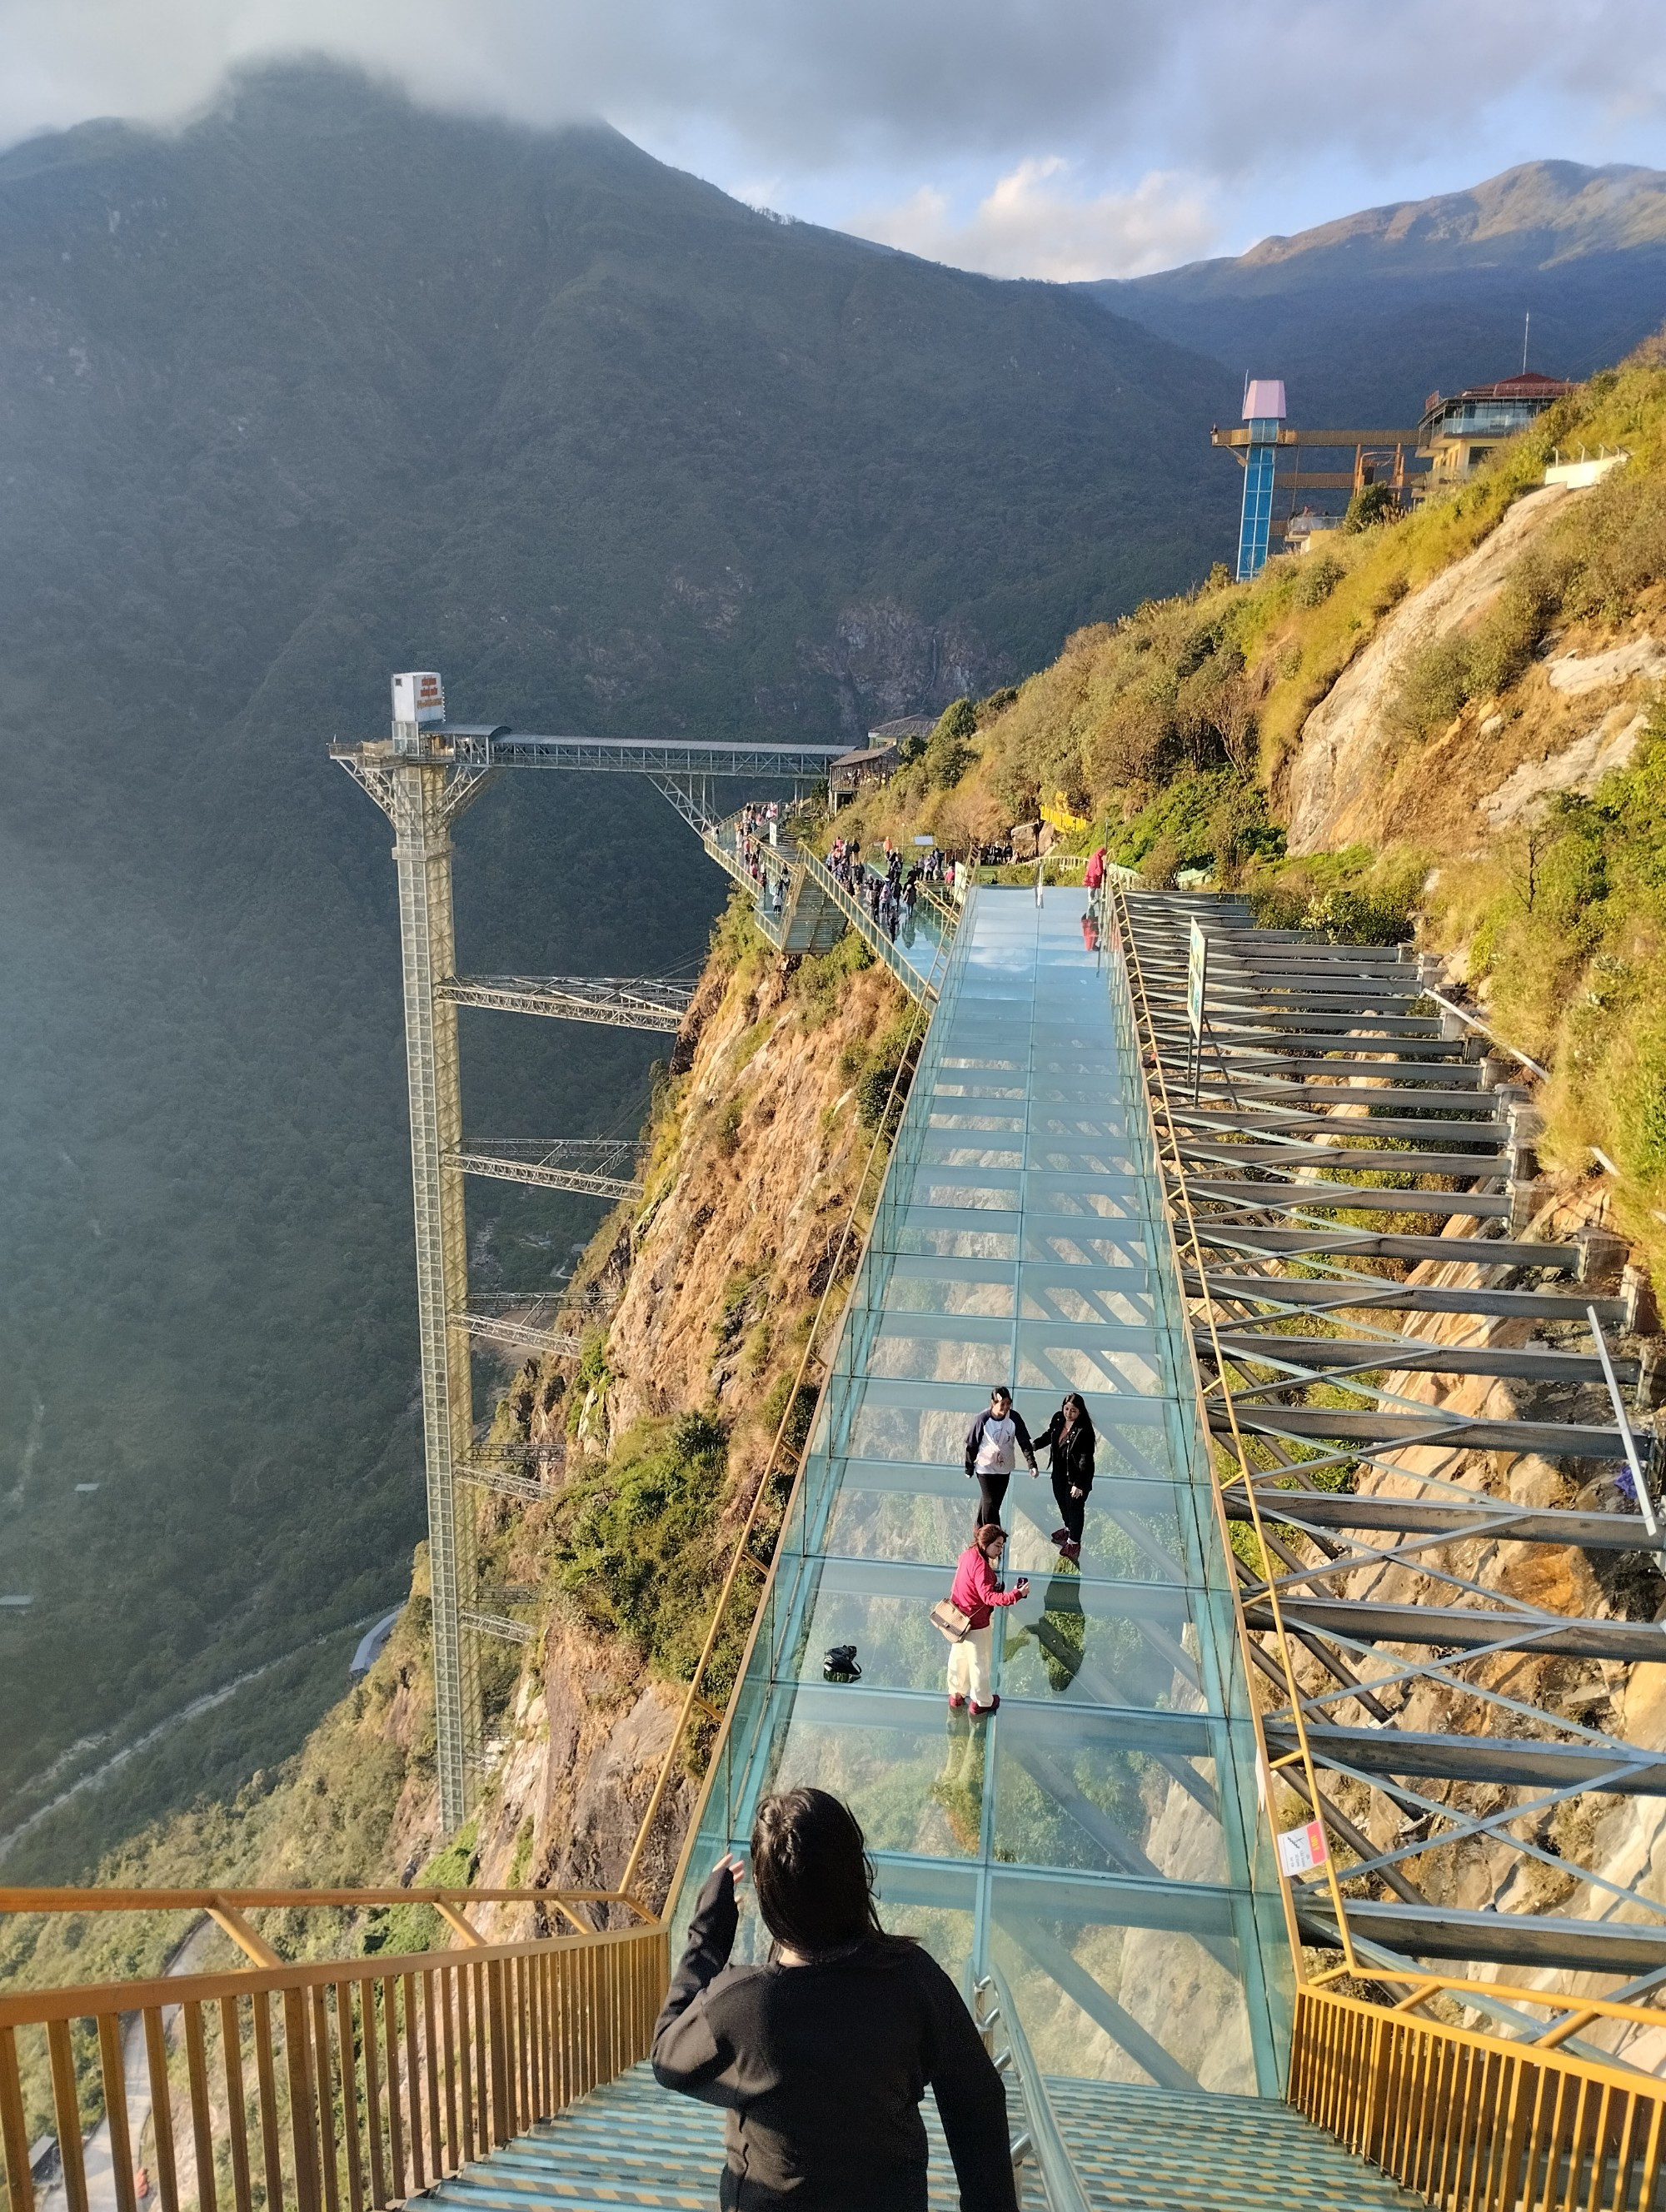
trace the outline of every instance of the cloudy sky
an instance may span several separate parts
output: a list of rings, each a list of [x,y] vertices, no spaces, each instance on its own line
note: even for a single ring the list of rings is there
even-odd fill
[[[599,112],[651,151],[749,200],[991,274],[1073,277],[1142,273],[1383,202],[1465,186],[1525,159],[1666,164],[1666,11],[1657,0],[0,0],[0,143],[101,114],[172,120],[208,99],[228,66],[267,54],[324,51],[394,75],[424,100],[538,123]]]

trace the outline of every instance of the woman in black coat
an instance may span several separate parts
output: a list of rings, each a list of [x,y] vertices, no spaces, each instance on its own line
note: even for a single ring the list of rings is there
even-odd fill
[[[741,1863],[726,1858],[701,1890],[684,1953],[654,2032],[652,2065],[660,2085],[728,2111],[719,2203],[737,2212],[927,2212],[927,2142],[918,2106],[927,2083],[933,2088],[958,2181],[962,2212],[1017,2212],[1004,2087],[955,1984],[917,1942],[885,1933],[876,1916],[861,1828],[840,1799],[807,1787],[767,1798],[759,1808],[751,1848],[758,1909],[775,1941],[769,1964],[731,1967]]]
[[[1049,1449],[1052,1485],[1062,1525],[1053,1532],[1052,1540],[1067,1559],[1079,1559],[1086,1499],[1094,1477],[1095,1433],[1081,1395],[1069,1393],[1043,1431],[1033,1438],[1037,1449]]]

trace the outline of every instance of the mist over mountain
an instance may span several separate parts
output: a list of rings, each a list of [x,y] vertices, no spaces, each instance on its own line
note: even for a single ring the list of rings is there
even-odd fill
[[[29,1836],[8,1870],[64,1878],[142,1816],[288,1752],[345,1668],[345,1625],[394,1601],[423,1523],[397,945],[387,826],[323,751],[330,736],[380,733],[390,669],[439,666],[454,711],[542,730],[855,737],[879,717],[983,691],[1048,660],[1070,629],[1191,580],[1229,539],[1236,485],[1213,465],[1201,430],[1236,403],[1236,379],[1072,290],[967,276],[750,210],[599,128],[543,133],[426,115],[351,72],[309,64],[247,74],[210,113],[171,136],[102,122],[25,144],[0,159],[0,723],[8,773],[0,821],[0,1591],[33,1599],[0,1620],[0,1832],[195,1695],[340,1631],[340,1664],[303,1653]],[[723,887],[660,799],[625,779],[510,778],[459,829],[459,958],[477,971],[654,973],[698,954]],[[465,1111],[477,1133],[555,1135],[635,1126],[654,1040],[467,1015]],[[471,1190],[471,1227],[487,1280],[544,1281],[595,1218],[585,1202]]]
[[[1211,260],[1130,281],[1109,280],[1082,288],[1113,311],[1243,374],[1285,377],[1293,419],[1309,427],[1396,428],[1414,426],[1427,393],[1502,377],[1521,365],[1524,318],[1530,313],[1530,366],[1548,373],[1579,378],[1620,358],[1666,319],[1666,172],[1544,161],[1522,165],[1468,191],[1366,210],[1286,238],[1270,237],[1241,257]]]

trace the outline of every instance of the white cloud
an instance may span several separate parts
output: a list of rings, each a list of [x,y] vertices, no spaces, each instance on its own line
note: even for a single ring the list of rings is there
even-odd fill
[[[1453,32],[1447,0],[0,0],[0,136],[109,113],[159,118],[204,100],[228,62],[313,49],[394,75],[423,99],[544,123],[599,110],[629,131],[707,133],[728,142],[727,173],[902,165],[917,153],[924,169],[960,153],[1008,167],[1044,143],[1115,173],[1139,167],[1223,174],[1263,165],[1290,122],[1292,88],[1347,84],[1363,52],[1444,52]],[[1374,149],[1383,161],[1408,137],[1438,145],[1523,88],[1591,118],[1661,114],[1666,38],[1657,0],[1584,0],[1576,56],[1569,58],[1566,0],[1474,0],[1464,26],[1467,51],[1487,54],[1486,70],[1431,69],[1391,134],[1371,99],[1310,99],[1300,109],[1299,139],[1309,162],[1335,147]]]
[[[951,265],[1000,276],[1027,276],[1063,281],[1138,275],[1202,255],[1218,239],[1219,227],[1197,181],[1164,172],[1151,171],[1131,190],[1080,196],[1067,188],[1073,165],[1059,155],[1026,159],[1001,178],[966,221],[957,220],[946,193],[927,185],[897,207],[860,214],[847,226],[860,234]]]
[[[1462,23],[1464,52],[1487,56],[1486,68],[1431,66],[1386,131],[1381,100],[1322,89],[1353,85],[1363,53],[1444,56],[1455,33],[1445,0],[0,0],[0,143],[104,114],[164,123],[205,103],[233,64],[314,52],[395,79],[423,104],[544,125],[600,113],[656,155],[709,177],[745,178],[743,192],[819,221],[866,205],[873,234],[982,269],[1025,274],[1132,271],[1392,198],[1457,187],[1533,155],[1656,161],[1666,101],[1666,15],[1657,0],[1583,0],[1572,46],[1566,0],[1473,0]]]

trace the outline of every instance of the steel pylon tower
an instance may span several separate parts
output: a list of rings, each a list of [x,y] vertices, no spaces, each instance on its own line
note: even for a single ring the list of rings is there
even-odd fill
[[[467,1817],[471,1767],[479,1753],[480,1711],[474,1644],[460,1618],[473,1600],[475,1579],[474,1516],[458,1498],[458,1478],[469,1459],[472,1428],[471,1335],[460,1321],[467,1308],[467,1248],[463,1178],[461,1111],[456,1004],[437,988],[455,976],[450,825],[483,787],[490,770],[459,769],[451,759],[434,757],[417,723],[397,720],[386,759],[348,761],[349,769],[388,815],[394,826],[410,1117],[439,1783],[442,1826],[448,1833]]]
[[[659,980],[457,976],[453,908],[451,825],[506,765],[646,775],[696,827],[703,829],[711,777],[786,776],[800,784],[824,776],[841,746],[520,736],[504,726],[448,724],[440,676],[423,672],[393,677],[392,738],[330,750],[387,815],[394,827],[410,1111],[441,1828],[449,1833],[465,1820],[482,1741],[475,1636],[485,1632],[525,1641],[526,1628],[482,1607],[477,1583],[474,1515],[464,1484],[531,1500],[544,1494],[535,1473],[517,1472],[473,1445],[470,1346],[476,1338],[506,1335],[502,1318],[470,1310],[464,1178],[468,1173],[613,1200],[636,1194],[641,1187],[626,1170],[634,1146],[590,1139],[464,1140],[457,1020],[459,1005],[662,1030],[677,1028],[688,993]],[[566,1345],[560,1327],[545,1334],[551,1350]],[[532,1332],[522,1328],[509,1340],[524,1344]]]

